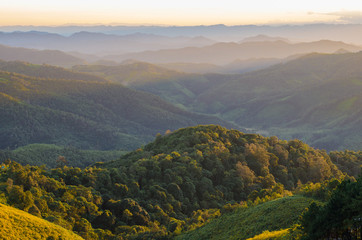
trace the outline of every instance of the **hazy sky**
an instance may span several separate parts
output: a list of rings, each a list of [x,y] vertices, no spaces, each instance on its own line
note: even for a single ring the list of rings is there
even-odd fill
[[[325,22],[352,23],[362,23],[362,0],[356,0],[247,0],[166,0],[0,0],[0,25],[54,25],[77,24],[133,24],[168,25],[205,25],[220,24],[233,25],[256,24],[287,24]]]

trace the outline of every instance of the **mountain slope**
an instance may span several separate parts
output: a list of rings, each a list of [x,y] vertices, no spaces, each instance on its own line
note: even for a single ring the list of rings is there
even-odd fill
[[[313,200],[314,199],[297,196],[292,196],[271,201],[252,207],[235,209],[237,210],[212,221],[200,228],[176,237],[176,240],[186,239],[189,240],[208,239],[212,240],[223,239],[248,239],[260,234],[264,231],[274,231],[289,228],[296,224],[300,216]]]
[[[132,62],[132,63],[115,66],[93,65],[79,65],[72,68],[74,71],[88,73],[103,77],[112,82],[117,82],[132,88],[152,93],[161,97],[167,101],[184,108],[192,106],[199,95],[214,87],[234,79],[234,75],[210,74],[192,74],[180,72],[172,70],[152,64],[143,62]]]
[[[13,150],[5,149],[0,151],[0,162],[6,161],[7,159],[11,159],[21,164],[26,165],[26,164],[39,166],[44,165],[50,168],[55,168],[62,165],[66,164],[67,166],[84,168],[88,166],[97,162],[109,161],[113,159],[118,159],[122,155],[123,155],[127,152],[114,150],[112,151],[86,150],[78,149],[72,146],[60,146],[49,144],[30,144],[25,146],[19,147]]]
[[[168,69],[151,64],[142,62],[136,62],[115,66],[89,65],[82,65],[74,66],[72,69],[78,72],[83,72],[98,75],[112,82],[116,82],[135,89],[151,93],[161,97],[167,101],[184,108],[192,103],[195,98],[201,93],[207,89],[215,85],[214,80],[215,78],[211,75],[189,74]]]
[[[69,70],[64,68],[48,65],[43,64],[43,65],[32,64],[27,62],[13,61],[0,61],[0,70],[3,71],[12,72],[34,77],[40,78],[57,79],[80,80],[105,82],[105,79],[98,77],[94,75],[77,72]]]
[[[214,117],[187,112],[172,105],[153,95],[129,89],[117,84],[94,81],[90,81],[59,79],[49,79],[35,78],[8,72],[0,72],[0,94],[1,148],[12,148],[33,143],[46,143],[62,145],[72,145],[78,148],[109,149],[133,149],[150,140],[157,133],[178,128],[203,123],[218,123],[232,126],[226,122]]]
[[[238,74],[257,70],[269,67],[287,60],[288,59],[268,58],[251,58],[253,59],[239,60],[237,59],[227,64],[223,65],[219,65],[204,63],[171,63],[157,64],[160,66],[173,70],[189,73],[206,74],[210,73],[229,74]]]
[[[71,66],[84,63],[84,60],[65,53],[57,50],[39,50],[23,48],[11,47],[0,45],[0,59],[7,61],[22,61],[29,62],[35,64],[47,64],[65,67],[71,67]]]
[[[195,102],[196,109],[204,112],[221,114],[224,118],[235,121],[242,126],[246,126],[258,129],[263,129],[284,138],[300,138],[313,145],[331,150],[345,148],[360,149],[362,145],[361,135],[362,117],[362,86],[361,69],[358,64],[362,59],[362,53],[349,53],[332,55],[324,54],[312,54],[290,62],[252,73],[242,75],[234,80],[226,82],[200,94]]]
[[[15,208],[0,204],[0,235],[2,239],[55,239],[53,240],[62,239],[77,240],[84,239],[72,232],[66,229],[54,224],[32,215],[26,212],[19,210]]]
[[[183,74],[166,70],[144,63],[142,68],[137,68],[138,74],[131,82],[127,80],[127,84],[133,88],[153,93],[175,104],[180,104],[185,108],[197,112],[217,115],[226,120],[233,121],[239,125],[254,131],[269,135],[276,135],[284,139],[299,138],[314,146],[328,150],[347,149],[359,150],[362,146],[361,133],[362,112],[361,103],[361,81],[362,71],[359,64],[362,60],[362,52],[357,53],[331,54],[309,54],[262,70],[241,74],[230,75],[216,74]],[[120,67],[80,66],[76,70],[99,74],[112,81],[127,79],[132,79],[130,73],[125,70],[134,68],[133,64]]]
[[[156,82],[161,82],[170,81],[187,76],[187,74],[171,70],[147,63],[141,62],[133,62],[133,63],[114,66],[94,65],[81,65],[73,66],[72,69],[78,72],[83,72],[92,74],[103,77],[113,82],[121,83],[124,85],[130,85],[132,86],[137,85],[141,85]]]

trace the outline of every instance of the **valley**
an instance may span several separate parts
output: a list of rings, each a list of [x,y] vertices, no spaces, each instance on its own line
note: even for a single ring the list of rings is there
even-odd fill
[[[362,39],[355,33],[361,29],[361,24],[320,24],[260,26],[254,25],[228,26],[222,24],[206,26],[34,26],[0,27],[0,239],[84,239],[88,240],[185,239],[313,240],[326,239],[361,239],[361,228],[362,104]]]

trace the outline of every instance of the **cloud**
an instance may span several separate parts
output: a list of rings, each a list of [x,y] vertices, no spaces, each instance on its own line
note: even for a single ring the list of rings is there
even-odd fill
[[[337,21],[343,23],[358,24],[362,24],[362,12],[358,11],[337,11],[339,12],[335,12],[325,13],[325,15],[329,15],[337,17]]]

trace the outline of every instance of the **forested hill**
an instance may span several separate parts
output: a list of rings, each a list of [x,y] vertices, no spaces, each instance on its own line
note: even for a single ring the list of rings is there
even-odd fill
[[[312,182],[319,182],[333,178],[343,178],[342,173],[331,161],[326,152],[313,149],[299,140],[283,141],[275,137],[267,138],[253,134],[245,134],[236,130],[230,130],[214,125],[206,125],[181,129],[169,134],[156,136],[155,141],[112,162],[98,163],[83,170],[66,166],[48,170],[43,167],[23,166],[7,160],[0,168],[0,194],[2,201],[71,229],[87,239],[101,239],[116,236],[125,239],[168,239],[182,232],[202,225],[209,219],[220,215],[220,211],[230,208],[241,201],[248,205],[287,195],[303,183]]]
[[[205,125],[185,128],[163,136],[157,135],[155,141],[138,150],[123,156],[121,161],[107,162],[100,166],[109,168],[134,165],[138,159],[143,159],[137,163],[142,165],[149,171],[154,170],[168,169],[177,174],[177,169],[170,169],[170,165],[184,162],[189,167],[196,169],[186,169],[180,168],[180,174],[186,175],[200,171],[207,172],[213,185],[221,184],[231,176],[224,171],[236,170],[235,174],[243,177],[244,183],[238,187],[245,187],[249,184],[257,184],[260,188],[273,186],[277,183],[282,183],[288,190],[296,187],[299,181],[305,183],[310,181],[315,182],[335,176],[340,176],[341,173],[336,166],[332,163],[328,154],[324,151],[314,149],[299,140],[282,141],[275,137],[268,138],[255,134],[246,134],[236,130],[231,130],[215,125]],[[166,164],[160,169],[154,163]],[[145,175],[144,181],[153,177]],[[232,181],[234,186],[242,182]],[[167,177],[160,171],[160,177]]]
[[[27,76],[10,72],[0,71],[0,148],[13,148],[33,143],[44,143],[88,149],[134,149],[148,142],[158,133],[164,133],[165,131],[193,125],[214,123],[226,126],[234,126],[226,122],[214,117],[187,112],[168,103],[156,96],[146,93],[129,89],[118,84],[96,81],[76,80],[80,78],[86,79],[86,75],[75,73],[46,66],[39,66],[39,74],[49,70],[55,76],[60,77],[64,71],[64,79],[51,79]],[[28,66],[21,63],[17,63],[18,68],[22,68],[24,73],[32,75],[31,69],[37,66]],[[98,77],[90,77],[90,80],[98,80]]]

